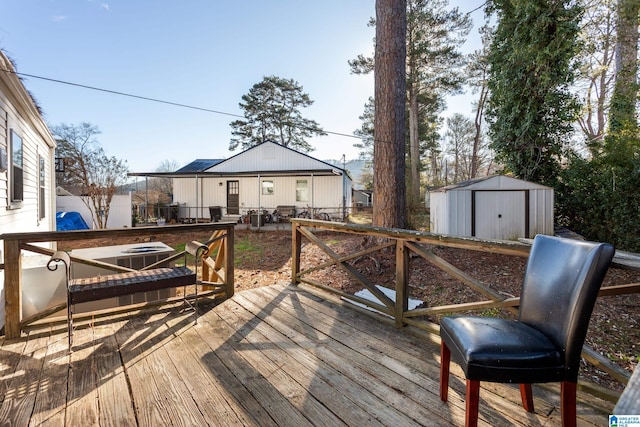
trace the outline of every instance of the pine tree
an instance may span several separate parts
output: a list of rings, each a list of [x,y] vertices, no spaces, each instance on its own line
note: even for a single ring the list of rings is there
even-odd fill
[[[404,228],[406,223],[405,192],[405,145],[406,49],[406,0],[376,0],[376,38],[374,79],[375,83],[375,117],[373,219],[373,226]]]
[[[292,79],[285,79],[274,76],[268,76],[251,88],[248,94],[242,95],[242,101],[239,105],[244,112],[245,120],[236,120],[231,123],[233,137],[230,143],[229,150],[233,151],[237,148],[247,149],[268,140],[302,152],[309,152],[313,150],[307,139],[315,135],[327,135],[317,122],[303,117],[300,110],[314,104],[308,94],[304,93],[301,85]]]

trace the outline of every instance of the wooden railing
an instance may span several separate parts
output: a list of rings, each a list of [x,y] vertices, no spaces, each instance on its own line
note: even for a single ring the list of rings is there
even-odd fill
[[[457,237],[400,229],[392,229],[312,220],[292,219],[292,282],[311,285],[391,317],[396,326],[411,325],[435,334],[439,334],[439,326],[424,319],[424,316],[501,308],[516,313],[519,305],[519,297],[506,297],[490,288],[472,276],[472,272],[462,271],[423,245],[432,245],[524,257],[528,256],[531,245],[525,242],[482,240],[473,238]],[[409,291],[409,261],[412,253],[424,259],[441,270],[442,274],[450,275],[475,291],[487,297],[485,301],[454,304],[444,306],[408,309]],[[379,290],[374,283],[353,266],[353,261],[381,250],[395,250],[395,300]],[[334,266],[346,272],[352,280],[365,287],[378,301],[373,301],[342,291],[309,276],[313,273]],[[346,255],[339,254],[323,241],[319,231],[328,231],[366,236],[373,242],[367,249]],[[583,350],[583,357],[625,385],[631,376],[628,372],[586,346]],[[301,269],[301,254],[303,237],[319,248],[329,257],[329,261]],[[598,297],[636,293],[640,293],[640,282],[622,285],[602,287]],[[622,268],[640,271],[639,259],[632,254],[617,254],[611,268]],[[363,312],[372,313],[370,309]]]
[[[123,229],[69,231],[55,232],[9,233],[0,235],[0,240],[4,241],[4,264],[0,267],[4,269],[5,312],[5,334],[7,338],[19,337],[27,322],[22,317],[22,251],[28,251],[51,256],[55,250],[35,245],[35,243],[55,243],[95,239],[118,239],[131,243],[135,237],[161,236],[172,233],[188,235],[199,234],[208,239],[212,258],[205,258],[202,265],[203,281],[222,283],[226,298],[232,296],[234,291],[234,223],[208,223],[189,225],[170,225],[159,227],[139,227]],[[97,261],[93,261],[75,257],[70,257],[73,261],[108,269],[116,272],[131,271],[129,268]],[[42,314],[55,310],[63,309],[66,305],[61,303],[60,307],[52,307]],[[170,258],[175,259],[180,255],[175,255]],[[42,317],[37,315],[30,320]]]

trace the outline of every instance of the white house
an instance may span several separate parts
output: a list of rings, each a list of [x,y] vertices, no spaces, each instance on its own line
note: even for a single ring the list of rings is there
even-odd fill
[[[348,173],[343,169],[294,150],[272,142],[264,142],[225,160],[197,160],[173,173],[173,202],[180,207],[180,217],[185,218],[209,218],[209,206],[221,206],[223,215],[241,215],[250,210],[265,209],[270,211],[280,206],[295,206],[298,212],[309,209],[314,209],[339,216],[351,205],[352,181]]]
[[[463,182],[431,191],[430,196],[430,229],[433,233],[494,239],[512,240],[523,237],[533,237],[537,234],[554,235],[554,194],[552,188],[510,177],[498,175]]]
[[[0,244],[0,262],[4,262],[4,245],[2,241],[2,233],[15,232],[52,231],[56,230],[55,215],[55,178],[54,159],[55,141],[34,101],[15,72],[14,66],[0,49]],[[4,272],[0,269],[0,329],[4,324]],[[28,269],[29,259],[24,259],[23,266]]]

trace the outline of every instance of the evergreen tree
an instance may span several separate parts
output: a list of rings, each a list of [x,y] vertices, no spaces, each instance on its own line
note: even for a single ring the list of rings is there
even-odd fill
[[[274,76],[269,76],[253,86],[248,93],[242,96],[242,101],[239,105],[244,112],[245,120],[236,120],[231,123],[233,137],[228,148],[233,151],[237,148],[247,149],[268,140],[275,142],[287,147],[303,152],[313,151],[313,147],[306,140],[315,135],[327,135],[316,121],[304,118],[299,110],[314,104],[308,94],[304,93],[301,85],[292,79],[285,79]]]
[[[573,59],[578,51],[577,39],[581,9],[572,0],[529,0],[514,2],[507,0],[493,0],[491,10],[497,14],[498,22],[488,57],[490,68],[488,84],[490,93],[487,115],[490,120],[491,147],[496,153],[497,159],[511,172],[521,178],[553,186],[556,182],[564,146],[572,131],[578,110],[578,104],[569,89],[574,77]]]
[[[374,80],[375,84],[375,118],[373,214],[373,226],[404,228],[406,224],[405,177],[405,114],[406,80],[405,68],[406,62],[406,0],[376,0],[376,39]]]
[[[407,167],[409,171],[407,182],[408,188],[409,204],[415,205],[420,203],[420,172],[422,168],[421,158],[426,152],[434,149],[437,145],[437,131],[442,121],[438,116],[444,109],[444,96],[459,91],[462,85],[463,77],[462,71],[463,55],[457,48],[463,44],[471,26],[471,22],[468,16],[461,13],[458,8],[448,9],[448,0],[407,0],[407,31],[406,38],[407,60],[406,73],[408,124]],[[360,54],[355,60],[349,61],[352,73],[363,74],[371,72],[376,64],[374,59]],[[368,25],[375,26],[377,20],[371,19]]]

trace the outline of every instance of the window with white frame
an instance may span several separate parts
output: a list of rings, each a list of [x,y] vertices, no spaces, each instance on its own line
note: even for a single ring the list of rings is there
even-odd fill
[[[263,180],[262,183],[261,187],[262,189],[261,194],[264,195],[273,195],[274,193],[274,182],[271,180]]]
[[[24,171],[23,158],[24,160],[23,143],[22,139],[12,128],[11,132],[10,143],[10,150],[9,157],[11,166],[10,167],[10,204],[20,204],[23,200],[23,192],[24,186],[23,181]]]
[[[296,201],[301,202],[307,202],[309,199],[308,182],[309,181],[305,179],[303,180],[296,180]]]
[[[46,215],[46,199],[45,192],[46,182],[45,175],[46,177],[45,168],[45,159],[43,156],[39,156],[39,203],[38,207],[39,213],[39,219],[44,219]]]

